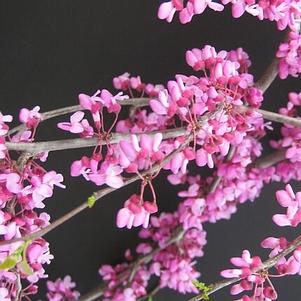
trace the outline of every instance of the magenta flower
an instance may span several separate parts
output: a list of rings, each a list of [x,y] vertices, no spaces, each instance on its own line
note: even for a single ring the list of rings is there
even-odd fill
[[[70,120],[70,122],[64,122],[58,123],[57,127],[63,130],[68,131],[72,133],[83,133],[85,129],[82,123],[84,116],[84,112],[78,111],[71,115]]]
[[[301,35],[295,32],[290,32],[288,41],[280,45],[276,55],[280,59],[279,66],[279,76],[282,80],[286,78],[290,75],[296,78],[300,72],[301,74]]]
[[[8,129],[9,129],[7,125],[4,123],[7,123],[12,122],[13,118],[11,115],[2,115],[1,111],[0,113],[0,137],[6,135],[8,133]]]
[[[262,264],[260,257],[256,256],[255,257],[251,257],[250,253],[248,250],[244,250],[241,257],[234,257],[230,259],[231,263],[237,267],[239,268],[234,269],[230,269],[224,270],[220,273],[222,277],[229,278],[238,277],[242,277],[244,278],[249,276],[252,274],[252,270],[257,268],[261,266]]]
[[[115,188],[119,188],[123,186],[123,180],[120,174],[124,171],[123,170],[119,165],[114,165],[109,163],[105,161],[101,164],[101,166],[99,170],[97,170],[98,163],[96,160],[92,160],[91,163],[91,172],[88,176],[89,180],[90,180],[99,186],[106,184],[111,187]]]
[[[49,301],[74,301],[78,299],[80,295],[79,291],[74,290],[76,286],[76,284],[74,283],[69,275],[68,275],[63,278],[64,279],[58,278],[55,282],[49,281],[47,281],[47,287],[48,291],[47,293],[47,297]]]
[[[164,155],[160,150],[160,147],[163,137],[161,133],[157,133],[153,136],[144,134],[140,135],[139,140],[136,135],[132,135],[130,140],[123,140],[119,142],[120,153],[119,158],[119,162],[122,167],[127,169],[128,172],[134,172],[139,169],[145,169],[149,168],[150,164],[163,159]]]
[[[166,89],[162,91],[159,91],[157,99],[151,99],[149,103],[150,106],[154,112],[160,115],[167,115],[170,117],[172,117],[175,113],[177,109],[177,108],[176,104],[172,102],[169,95],[167,90]]]
[[[160,6],[158,12],[158,18],[161,19],[166,19],[167,22],[171,22],[177,10],[179,10],[178,11],[183,9],[183,1],[181,0],[172,0],[174,1],[163,2]]]
[[[284,237],[277,238],[271,237],[269,237],[267,238],[261,242],[261,246],[264,248],[267,248],[272,249],[271,254],[270,252],[269,257],[273,257],[280,253],[282,251],[288,246],[288,242],[286,238]]]
[[[282,207],[287,208],[286,214],[277,214],[273,216],[273,220],[277,225],[282,226],[290,226],[294,227],[298,226],[301,221],[301,192],[298,192],[295,194],[291,186],[289,184],[284,188],[287,190],[280,190],[276,192],[276,197],[278,202]]]
[[[23,188],[21,182],[21,176],[16,173],[11,173],[6,176],[6,187],[8,190],[9,191],[15,194],[21,192],[22,188]]]
[[[31,209],[36,207],[37,208],[43,208],[46,206],[41,202],[46,198],[50,198],[53,194],[54,186],[57,186],[61,188],[65,188],[65,185],[62,184],[63,180],[63,176],[60,174],[58,174],[54,171],[50,171],[43,175],[43,177],[33,176],[31,180],[32,186],[30,190],[32,193],[32,202],[27,204],[31,207]]]
[[[7,288],[3,287],[1,287],[0,290],[0,300],[3,301],[11,301],[11,297]]]
[[[28,110],[27,108],[23,108],[20,110],[19,117],[20,122],[24,123],[29,128],[36,128],[41,119],[41,115],[39,112],[40,108],[39,106],[35,106],[32,110]]]
[[[116,223],[119,228],[127,227],[129,229],[143,225],[144,229],[148,227],[149,223],[150,214],[156,213],[158,210],[156,203],[145,201],[141,201],[140,196],[136,195],[132,195],[125,203],[123,208],[119,210],[118,215],[117,213]]]

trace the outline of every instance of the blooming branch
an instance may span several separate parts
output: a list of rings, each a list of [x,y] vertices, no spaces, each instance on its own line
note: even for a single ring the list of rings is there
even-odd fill
[[[259,272],[268,270],[273,267],[278,263],[280,259],[290,254],[291,253],[300,246],[301,246],[301,235],[299,235],[290,245],[281,252],[275,256],[265,261],[258,267],[251,271],[254,273],[259,273]],[[239,281],[243,279],[243,277],[235,277],[237,278],[233,278],[219,281],[210,285],[211,288],[207,295],[210,295],[218,291]],[[203,294],[200,294],[188,300],[191,301],[197,301],[205,299],[203,298]]]

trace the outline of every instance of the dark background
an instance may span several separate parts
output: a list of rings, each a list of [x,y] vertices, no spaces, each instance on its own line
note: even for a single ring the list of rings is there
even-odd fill
[[[78,92],[92,93],[99,88],[112,88],[112,78],[126,71],[140,75],[145,82],[164,83],[176,74],[190,72],[184,61],[185,50],[210,44],[219,49],[233,49],[241,46],[248,52],[253,63],[251,70],[257,79],[271,60],[284,33],[276,30],[275,24],[268,22],[259,22],[249,15],[234,21],[227,9],[222,14],[209,11],[194,18],[192,23],[184,26],[175,22],[168,24],[157,19],[156,14],[160,1],[132,0],[88,0],[8,1],[0,0],[0,109],[3,113],[16,115],[17,109],[39,105],[45,111],[77,103]],[[116,229],[114,216],[125,200],[139,185],[134,184],[127,188],[112,194],[102,200],[91,210],[86,211],[47,235],[55,259],[46,269],[51,280],[69,273],[77,283],[79,291],[83,294],[93,288],[100,280],[97,271],[100,265],[106,263],[115,264],[123,260],[123,254],[126,248],[134,248],[137,243],[137,230],[130,231]],[[221,221],[216,224],[206,224],[208,243],[205,248],[205,256],[198,262],[198,268],[202,273],[204,282],[209,283],[218,279],[219,270],[230,266],[229,257],[240,254],[244,248],[250,249],[253,254],[265,254],[258,246],[265,236],[285,234],[284,230],[273,225],[271,217],[279,208],[275,201],[274,192],[284,184],[272,184],[265,188],[260,198],[256,202],[243,204],[230,221]],[[84,154],[85,150],[63,151],[51,154],[46,166],[64,174],[68,190],[56,190],[55,197],[46,201],[48,211],[54,220],[84,201],[89,194],[98,188],[79,178],[70,178],[68,174],[70,163]],[[299,80],[291,79],[286,81],[277,80],[266,94],[264,107],[274,111],[286,102],[288,91],[298,91]],[[177,207],[178,200],[175,190],[162,178],[155,182],[161,211],[170,211]],[[300,281],[297,276],[274,281],[279,290],[280,300],[297,300],[301,293]],[[62,138],[67,136],[55,128],[55,121],[42,125],[39,131],[41,140]],[[181,296],[170,290],[163,290],[153,300],[187,300],[187,296]],[[227,288],[211,297],[214,301],[233,300]],[[298,229],[289,231],[291,237],[297,236]],[[45,301],[43,288],[39,297]],[[277,131],[269,136],[277,137]],[[295,189],[301,186],[295,183]]]

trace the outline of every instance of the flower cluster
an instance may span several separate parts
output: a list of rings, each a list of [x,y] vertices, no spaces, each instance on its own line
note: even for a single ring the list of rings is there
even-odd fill
[[[50,217],[46,212],[38,212],[38,210],[45,207],[44,203],[45,199],[52,197],[55,186],[56,187],[66,188],[63,184],[63,176],[53,171],[45,171],[36,161],[36,159],[44,160],[48,157],[46,153],[27,156],[25,152],[17,161],[13,159],[10,153],[6,148],[5,141],[14,141],[12,142],[25,141],[30,142],[34,140],[36,129],[41,119],[38,106],[31,110],[24,108],[20,111],[19,119],[26,126],[13,136],[9,136],[9,127],[4,123],[12,121],[12,117],[0,115],[0,150],[0,232],[3,242],[13,239],[20,239],[20,241],[5,245],[0,245],[0,294],[0,298],[7,301],[11,300],[27,298],[28,295],[34,294],[38,291],[37,283],[40,279],[48,277],[43,266],[50,263],[53,257],[50,253],[48,242],[42,238],[32,239],[24,241],[22,239],[40,230],[49,225]],[[27,285],[22,289],[23,283]]]
[[[290,75],[294,77],[298,77],[301,72],[301,35],[296,32],[290,32],[288,36],[288,40],[285,42],[280,44],[279,48],[276,54],[276,57],[279,58],[279,77],[282,79],[286,79]]]
[[[6,158],[7,148],[5,144],[5,137],[8,133],[9,128],[7,124],[5,124],[11,122],[13,118],[12,117],[11,115],[3,115],[0,111],[0,160]]]
[[[241,257],[235,257],[231,258],[231,263],[238,268],[225,270],[221,271],[221,276],[228,278],[238,278],[242,279],[239,283],[232,286],[231,291],[231,295],[236,295],[241,293],[245,291],[250,291],[255,290],[251,298],[247,295],[243,295],[239,300],[245,301],[260,300],[268,301],[277,299],[277,293],[274,288],[274,287],[269,278],[268,273],[260,272],[260,269],[262,264],[261,259],[257,256],[251,258],[250,253],[248,250],[244,250]]]
[[[70,276],[65,276],[63,279],[59,278],[54,282],[50,281],[47,281],[47,287],[48,291],[47,293],[47,297],[49,301],[74,301],[78,299],[80,295],[78,291],[74,290],[76,285],[72,280]]]
[[[282,138],[277,141],[273,140],[270,143],[272,147],[281,150],[285,150],[285,156],[287,160],[282,162],[278,164],[276,173],[274,179],[278,181],[288,182],[292,179],[300,180],[301,178],[300,168],[301,164],[301,132],[300,127],[285,124],[281,129]],[[298,118],[298,110],[301,104],[301,93],[290,92],[288,96],[288,102],[286,107],[280,109],[279,112],[283,115]]]
[[[89,124],[84,112],[78,111],[72,115],[69,122],[60,122],[58,127],[87,139],[94,139],[95,147],[92,156],[84,156],[71,165],[71,176],[77,176],[82,175],[86,180],[91,181],[100,186],[105,184],[114,188],[121,187],[127,174],[137,174],[141,180],[140,198],[134,196],[126,202],[124,208],[119,211],[117,218],[118,227],[130,227],[141,225],[148,226],[149,214],[157,212],[156,196],[152,181],[158,173],[158,169],[154,172],[149,170],[157,164],[176,175],[180,172],[186,174],[189,162],[194,160],[199,167],[206,166],[212,168],[228,154],[231,144],[234,148],[240,146],[246,137],[259,137],[265,134],[265,127],[262,117],[253,111],[241,110],[241,106],[246,105],[259,108],[263,99],[261,91],[254,87],[253,76],[247,72],[250,65],[249,57],[241,48],[230,51],[216,51],[214,47],[208,45],[201,49],[195,48],[186,52],[186,63],[196,71],[202,71],[201,76],[176,75],[175,80],[170,80],[166,86],[146,84],[142,82],[140,77],[132,77],[127,73],[115,78],[113,82],[115,87],[121,90],[115,97],[106,90],[99,91],[90,97],[84,94],[79,95],[80,104],[82,108],[91,112],[95,126]],[[132,101],[126,96],[121,96],[124,91],[133,97],[148,95],[151,111],[135,106],[128,119],[115,122],[125,98],[128,105]],[[109,130],[105,132],[104,107],[116,117]],[[148,185],[154,198],[152,202],[144,201],[144,190]],[[120,138],[112,137],[111,132],[115,125]],[[175,152],[167,163],[162,164],[165,158]],[[165,137],[156,131],[170,131]],[[187,136],[191,137],[193,146],[187,143]],[[177,127],[180,123],[182,127]]]
[[[192,282],[194,280],[199,277],[200,273],[195,270],[195,263],[194,258],[203,256],[203,247],[206,243],[206,233],[201,229],[190,229],[184,233],[180,232],[178,237],[177,244],[170,244],[173,232],[183,224],[178,222],[178,214],[162,214],[158,217],[151,217],[151,227],[140,231],[140,237],[149,241],[143,242],[137,246],[136,251],[138,255],[147,257],[150,253],[154,254],[149,265],[141,260],[141,263],[136,268],[133,275],[130,268],[135,263],[132,263],[133,257],[130,251],[127,251],[125,256],[128,262],[115,266],[105,265],[100,268],[100,274],[107,285],[104,295],[108,298],[107,301],[112,300],[116,301],[123,300],[122,297],[130,295],[127,300],[134,300],[146,294],[150,278],[154,276],[159,278],[159,284],[161,288],[168,287],[182,293],[193,292],[197,291]],[[152,248],[153,243],[158,244],[161,248],[156,251]],[[124,288],[120,288],[121,284]]]
[[[283,30],[289,26],[291,30],[298,31],[300,27],[301,6],[298,0],[271,1],[267,0],[258,1],[254,0],[223,0],[219,1],[205,0],[170,0],[172,1],[163,2],[160,6],[158,12],[158,18],[171,22],[176,12],[179,12],[179,16],[180,22],[184,24],[190,22],[195,14],[196,15],[202,14],[205,10],[208,7],[216,11],[222,11],[225,5],[232,3],[232,16],[235,18],[239,18],[246,12],[256,17],[260,20],[268,20],[277,22],[277,26],[279,30]]]
[[[296,245],[292,255],[288,256],[287,259],[285,255],[279,256],[291,243],[284,237],[277,238],[273,237],[268,237],[262,241],[261,246],[264,248],[271,249],[269,256],[271,258],[279,257],[273,266],[263,263],[259,256],[251,257],[249,250],[244,250],[241,257],[235,257],[231,258],[231,263],[237,267],[234,269],[229,269],[221,271],[221,276],[228,278],[239,278],[240,282],[232,286],[231,291],[231,295],[236,295],[246,291],[254,290],[252,297],[244,295],[238,300],[264,300],[268,301],[277,299],[277,293],[271,281],[271,278],[297,274],[301,275],[301,247]],[[285,190],[281,190],[277,191],[276,196],[278,203],[282,206],[287,208],[287,215],[279,214],[273,215],[273,219],[276,224],[280,226],[289,226],[296,227],[300,222],[300,209],[299,201],[301,194],[301,192],[294,193],[291,186],[287,185]],[[268,270],[272,267],[276,268],[276,275],[270,274]]]
[[[178,74],[165,85],[144,83],[140,77],[125,73],[113,79],[113,85],[118,91],[113,94],[106,89],[99,90],[91,96],[81,92],[78,97],[80,108],[76,112],[72,106],[70,120],[56,124],[59,129],[79,135],[81,143],[94,146],[92,153],[83,156],[71,164],[70,172],[73,177],[81,176],[98,186],[105,185],[117,189],[136,179],[140,179],[140,191],[128,198],[116,216],[117,228],[130,228],[143,226],[138,235],[144,240],[136,247],[137,262],[129,249],[125,254],[125,262],[116,266],[104,265],[98,271],[106,285],[103,292],[104,301],[134,301],[147,295],[150,282],[155,278],[159,288],[167,287],[184,294],[199,292],[193,283],[201,274],[195,269],[196,259],[203,256],[206,239],[204,223],[230,218],[240,204],[258,197],[263,185],[273,180],[286,182],[292,179],[301,179],[301,129],[291,125],[284,125],[281,130],[283,138],[278,141],[270,141],[273,147],[285,152],[286,161],[277,163],[275,167],[253,164],[262,154],[261,139],[271,127],[256,110],[261,106],[263,99],[262,91],[256,87],[253,77],[248,70],[251,64],[247,53],[242,49],[217,51],[214,47],[207,45],[202,48],[194,48],[186,52],[186,61],[193,71],[189,75]],[[40,113],[40,106],[31,109],[23,108],[19,114],[19,120],[23,125],[10,131],[8,126],[13,116],[0,114],[0,233],[2,240],[0,247],[0,300],[8,301],[27,299],[38,290],[37,281],[47,277],[44,266],[53,260],[47,240],[32,234],[50,225],[50,215],[39,211],[45,207],[44,201],[53,196],[55,187],[65,188],[62,175],[54,171],[47,171],[36,162],[47,160],[48,152],[36,153],[21,153],[18,159],[8,151],[6,142],[34,142],[39,122],[46,119],[46,115]],[[301,71],[301,39],[300,35],[301,5],[299,0],[220,0],[172,0],[161,3],[157,17],[170,22],[178,11],[181,24],[190,22],[194,15],[202,14],[207,7],[216,11],[222,11],[225,5],[232,3],[232,17],[239,18],[246,12],[262,20],[267,19],[276,22],[279,30],[291,29],[288,40],[281,44],[276,55],[279,60],[279,75],[283,80],[290,75],[297,77]],[[244,250],[241,257],[232,257],[231,262],[236,268],[221,271],[221,275],[226,278],[237,278],[238,283],[232,286],[231,295],[245,294],[238,300],[244,301],[277,300],[277,293],[271,281],[272,277],[301,274],[301,246],[297,247],[291,256],[281,254],[291,243],[284,237],[268,237],[261,244],[263,248],[271,249],[270,257],[278,256],[275,276],[269,273],[269,266],[257,256],[251,257],[249,250]],[[277,202],[286,209],[285,213],[273,215],[273,221],[279,226],[297,227],[301,221],[301,191],[295,194],[289,184],[284,189],[276,192]],[[157,198],[153,181],[163,169],[167,171],[169,182],[173,185],[182,185],[178,195],[180,200],[176,212],[151,215],[158,212]],[[80,295],[70,277],[47,282],[48,301],[69,301],[78,300]],[[291,117],[298,117],[297,109],[301,104],[301,94],[290,93],[287,107],[280,110],[281,114]],[[189,165],[192,161],[199,167],[214,168],[211,177],[190,174]],[[120,114],[124,105],[130,106],[128,119],[119,120]],[[145,197],[145,189],[151,190],[151,201]],[[252,291],[252,296],[247,295],[244,291]]]

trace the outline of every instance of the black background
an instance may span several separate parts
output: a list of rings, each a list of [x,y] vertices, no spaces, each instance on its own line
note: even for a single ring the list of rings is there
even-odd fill
[[[47,0],[6,1],[0,0],[0,108],[3,113],[16,115],[17,109],[39,105],[45,111],[77,103],[78,92],[92,93],[99,88],[112,88],[112,78],[126,71],[141,75],[145,82],[164,83],[178,73],[187,73],[191,70],[186,66],[184,58],[185,50],[210,44],[219,49],[229,50],[242,46],[249,54],[253,63],[251,70],[257,79],[271,60],[284,33],[277,31],[276,25],[270,22],[259,22],[249,15],[234,21],[227,9],[222,13],[207,12],[194,18],[192,23],[184,26],[175,22],[168,24],[157,19],[156,12],[160,1],[126,0]],[[69,273],[77,283],[79,291],[84,294],[99,283],[98,267],[105,263],[115,264],[122,261],[125,249],[135,247],[137,243],[137,230],[120,230],[115,227],[115,216],[125,199],[138,188],[138,183],[103,198],[93,209],[84,212],[45,237],[51,244],[51,250],[55,257],[51,265],[46,268],[51,280]],[[253,254],[265,254],[258,245],[267,236],[284,234],[284,230],[273,225],[271,217],[279,208],[275,201],[274,192],[284,184],[271,184],[265,188],[260,198],[256,202],[243,204],[230,221],[221,221],[216,224],[206,224],[208,243],[205,248],[205,256],[197,263],[204,282],[209,283],[218,279],[219,270],[230,266],[229,257],[240,254],[244,248],[250,249]],[[55,197],[46,201],[48,211],[54,220],[85,200],[88,195],[98,188],[78,178],[70,178],[68,174],[70,163],[89,150],[63,151],[51,154],[46,166],[64,174],[68,190],[56,190]],[[288,91],[298,91],[299,80],[291,79],[286,81],[277,80],[266,94],[264,107],[274,111],[286,102]],[[161,211],[170,211],[177,207],[178,200],[175,190],[162,177],[155,182]],[[301,292],[300,281],[297,276],[275,281],[281,300],[297,300]],[[42,125],[39,134],[41,140],[62,138],[67,136],[55,128],[55,121]],[[181,296],[170,290],[163,290],[153,300],[187,300],[187,296]],[[227,288],[210,298],[216,301],[237,299],[231,297]],[[297,236],[298,229],[288,231],[291,237]],[[45,300],[44,290],[41,289],[40,299]],[[269,137],[277,137],[277,131]]]

